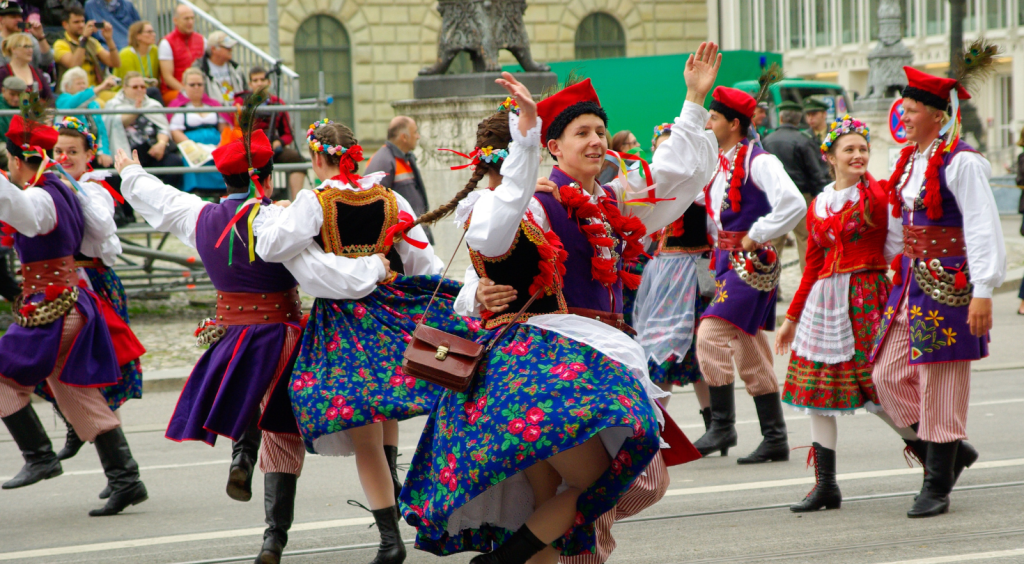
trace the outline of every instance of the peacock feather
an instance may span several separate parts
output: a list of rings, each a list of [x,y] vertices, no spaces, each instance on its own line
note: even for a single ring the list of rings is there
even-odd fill
[[[569,72],[562,84],[553,84],[546,87],[537,100],[543,100],[559,92],[564,89],[584,81],[587,77],[582,74],[577,68],[573,68]]]
[[[953,72],[953,77],[965,90],[972,91],[986,78],[994,72],[995,59],[1000,53],[1000,47],[984,39],[978,39],[962,50],[954,61]]]
[[[53,123],[54,111],[52,107],[48,106],[44,100],[40,98],[38,92],[25,92],[20,95],[19,104],[20,113],[25,122],[26,130],[30,132],[37,127],[49,127]]]
[[[246,152],[249,168],[253,168],[251,149],[251,136],[255,128],[257,121],[257,112],[260,107],[269,100],[269,87],[263,87],[253,92],[245,100],[243,105],[238,112],[238,124],[242,134],[242,142]]]
[[[770,86],[782,80],[784,76],[781,66],[777,63],[774,63],[764,68],[758,80],[760,87],[755,99],[759,102],[767,100]]]

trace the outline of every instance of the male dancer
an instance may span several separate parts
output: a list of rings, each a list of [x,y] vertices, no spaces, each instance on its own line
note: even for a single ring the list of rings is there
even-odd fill
[[[714,90],[707,126],[718,140],[720,149],[719,170],[705,190],[705,204],[712,221],[708,225],[717,242],[712,262],[716,272],[716,294],[702,318],[697,337],[697,355],[701,372],[708,381],[711,400],[711,427],[694,445],[705,456],[717,450],[726,455],[729,448],[736,445],[733,362],[754,401],[764,439],[755,451],[736,462],[744,464],[789,460],[789,448],[770,346],[764,331],[774,331],[778,279],[781,268],[771,241],[793,229],[806,212],[806,203],[779,160],[748,140],[746,136],[757,101],[747,93],[731,88],[719,87]]]
[[[960,473],[978,458],[978,453],[965,442],[970,382],[970,362],[987,356],[988,332],[992,326],[992,292],[1005,280],[1006,256],[998,212],[988,182],[991,169],[989,162],[959,138],[959,101],[969,99],[962,76],[955,79],[934,76],[904,66],[909,84],[903,91],[904,124],[911,144],[904,149],[888,184],[892,209],[886,250],[897,273],[872,356],[874,360],[873,380],[880,400],[906,442],[925,465],[924,487],[907,515],[912,518],[934,516],[949,511],[949,494]]]

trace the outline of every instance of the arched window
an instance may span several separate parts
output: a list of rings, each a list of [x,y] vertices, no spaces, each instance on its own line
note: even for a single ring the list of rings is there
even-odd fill
[[[575,37],[575,51],[576,59],[587,59],[621,57],[626,57],[626,47],[625,34],[619,22],[613,16],[598,11],[585,17],[577,29]]]
[[[348,35],[341,23],[333,17],[322,15],[314,15],[304,21],[296,33],[295,40],[295,68],[300,77],[300,97],[305,98],[317,97],[319,90],[318,72],[323,71],[325,75],[325,89],[327,94],[333,96],[335,102],[326,109],[328,117],[354,128],[352,90],[352,70],[350,45]],[[303,127],[319,118],[315,112],[303,112],[301,116]]]

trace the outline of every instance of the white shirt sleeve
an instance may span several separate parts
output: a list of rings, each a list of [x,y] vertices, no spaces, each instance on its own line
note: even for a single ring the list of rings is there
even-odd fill
[[[883,251],[883,255],[887,263],[891,264],[895,257],[903,252],[904,245],[903,236],[903,228],[902,217],[892,217],[892,204],[887,204],[888,231]]]
[[[167,39],[162,39],[158,45],[158,60],[163,61],[173,61],[173,51]]]
[[[38,187],[34,187],[22,190],[13,184],[4,176],[0,174],[0,220],[8,224],[24,236],[31,237],[50,233],[56,226],[58,218],[56,208],[52,198],[46,191]]]
[[[501,166],[502,183],[492,191],[484,191],[475,204],[472,219],[466,235],[466,244],[484,256],[501,256],[511,247],[520,223],[533,198],[536,186],[540,157],[540,132],[542,120],[538,117],[536,126],[529,131],[525,137],[519,132],[517,115],[509,113],[509,125],[513,142],[509,148],[509,155]]]
[[[169,129],[172,131],[185,131],[185,118],[186,114],[181,113],[173,114],[169,123]]]
[[[195,238],[196,226],[201,210],[207,203],[197,196],[183,192],[171,186],[165,184],[153,175],[149,174],[139,165],[130,165],[121,170],[122,186],[122,194],[135,210],[156,230],[169,232],[179,238],[183,243],[192,248],[196,246]]]
[[[1006,275],[1006,253],[999,215],[989,183],[991,168],[987,160],[976,152],[961,152],[954,157],[946,168],[947,185],[954,195],[963,217],[964,231],[971,282],[974,286],[973,296],[977,298],[991,298],[994,289],[1002,284]]]
[[[464,278],[464,283],[457,296],[454,305],[454,310],[457,315],[468,317],[480,318],[480,305],[476,298],[476,293],[480,279],[474,268],[471,264],[467,269]]]
[[[783,166],[776,156],[769,154],[763,154],[752,161],[751,174],[756,185],[765,192],[773,211],[759,219],[751,226],[748,236],[756,242],[763,244],[788,233],[794,229],[805,216],[807,209],[806,201],[788,175]]]
[[[80,203],[85,222],[85,229],[80,249],[83,254],[89,257],[100,258],[106,266],[113,266],[117,257],[122,251],[121,243],[116,234],[117,227],[113,217],[114,203],[112,196],[101,185],[87,181],[78,183],[82,188],[82,192],[75,192]]]
[[[309,246],[296,255],[282,262],[306,293],[318,298],[333,299],[360,299],[373,292],[386,275],[383,265],[377,257],[373,256],[355,258],[343,257],[325,252],[313,241]]]
[[[629,206],[628,212],[642,220],[649,234],[659,230],[679,218],[695,200],[713,176],[717,165],[718,143],[713,134],[705,129],[709,112],[697,104],[687,101],[673,124],[669,138],[662,143],[655,152],[650,166],[655,184],[654,189],[656,198],[675,199],[654,204]],[[620,209],[625,212],[628,200],[648,197],[646,182],[637,171],[631,171],[627,178],[633,193],[626,193],[617,178],[610,183],[616,193]]]
[[[417,225],[406,234],[401,240],[397,241],[394,247],[401,258],[405,275],[438,275],[443,271],[446,263],[435,255],[433,247],[429,243],[425,232],[421,226]],[[404,197],[394,192],[399,209],[415,217],[416,213]],[[408,243],[405,237],[427,243],[426,248],[420,249]]]
[[[315,192],[311,190],[304,190],[299,192],[294,202],[287,208],[276,206],[263,206],[253,223],[253,227],[256,238],[256,251],[265,261],[283,263],[295,257],[301,252],[312,245],[323,224],[323,210]]]

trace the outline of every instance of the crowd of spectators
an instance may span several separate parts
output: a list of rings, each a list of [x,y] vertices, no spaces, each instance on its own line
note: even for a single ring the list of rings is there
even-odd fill
[[[219,145],[237,137],[235,106],[244,104],[251,92],[270,83],[266,69],[255,67],[246,72],[232,59],[237,40],[223,31],[214,31],[207,37],[196,31],[196,15],[190,7],[178,4],[173,15],[174,29],[160,40],[152,23],[142,20],[132,0],[52,0],[6,0],[0,3],[0,110],[18,109],[23,92],[35,93],[61,116],[74,116],[88,125],[99,142],[93,165],[98,168],[110,167],[116,150],[137,151],[144,167],[177,167],[185,164],[196,165]],[[277,163],[301,163],[287,112],[262,115],[257,124],[271,138]],[[223,190],[223,179],[215,173],[164,175],[163,180],[184,190]],[[305,172],[291,173],[287,191],[282,186],[281,195],[294,194],[304,186]],[[143,110],[185,106],[210,110],[193,113],[136,113]],[[125,110],[123,114],[78,114],[75,110],[98,109]],[[0,141],[11,117],[0,116]],[[0,165],[6,168],[7,154],[0,142]],[[283,105],[282,99],[271,95],[268,105]]]

